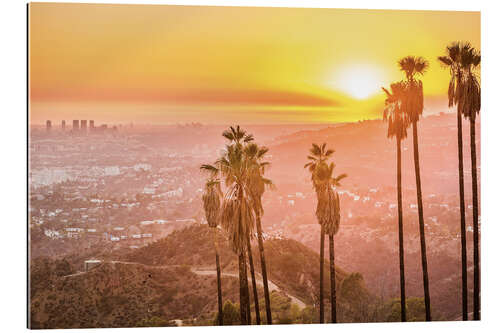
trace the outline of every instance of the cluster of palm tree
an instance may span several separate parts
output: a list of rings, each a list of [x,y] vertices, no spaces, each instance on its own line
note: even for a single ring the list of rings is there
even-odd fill
[[[222,156],[212,164],[201,165],[201,170],[208,172],[208,178],[202,198],[206,217],[209,227],[216,228],[220,225],[224,231],[234,252],[238,255],[240,291],[240,318],[242,325],[252,324],[250,309],[250,297],[247,273],[247,257],[251,275],[256,319],[258,325],[261,321],[251,244],[256,228],[261,263],[266,311],[267,324],[272,324],[272,317],[262,233],[261,218],[264,212],[262,202],[262,197],[266,189],[273,187],[273,182],[264,176],[266,168],[270,165],[264,158],[269,149],[254,142],[254,137],[238,126],[231,127],[222,134],[228,141]],[[223,325],[219,256],[215,237],[214,245],[216,252],[218,296],[218,324]]]
[[[462,275],[462,306],[463,320],[468,320],[467,265],[466,232],[464,186],[462,129],[462,116],[470,121],[470,140],[473,210],[473,241],[474,279],[473,320],[480,320],[479,279],[479,236],[478,213],[478,195],[475,134],[475,119],[481,108],[481,94],[479,73],[481,58],[480,53],[467,42],[454,42],[446,47],[446,55],[438,57],[439,62],[450,71],[450,80],[448,90],[449,107],[456,107],[457,113],[457,127],[458,149],[460,206],[461,220],[461,253]]]
[[[426,320],[431,321],[431,312],[424,223],[418,142],[418,123],[422,114],[424,104],[423,83],[418,77],[424,75],[429,66],[428,61],[421,57],[408,56],[399,60],[398,64],[405,77],[400,81],[392,83],[389,89],[382,88],[386,95],[383,119],[388,123],[387,137],[396,138],[397,160],[398,231],[399,237],[400,280],[401,306],[401,321],[406,321],[406,306],[404,260],[403,222],[401,168],[401,141],[407,137],[407,129],[412,126],[413,152],[416,183],[421,254]],[[462,295],[463,319],[467,320],[467,269],[466,246],[465,210],[463,166],[462,131],[461,117],[463,116],[470,121],[473,206],[474,256],[474,319],[479,321],[479,263],[478,206],[476,153],[475,148],[475,118],[480,110],[480,87],[478,70],[480,63],[480,54],[469,43],[452,43],[446,50],[446,56],[438,57],[439,61],[450,70],[451,78],[448,91],[449,107],[457,106],[458,147],[459,151],[459,180],[461,223],[462,281]]]
[[[311,175],[311,180],[316,193],[317,199],[316,217],[320,226],[320,294],[319,298],[320,314],[320,323],[324,323],[324,301],[323,297],[324,255],[324,248],[325,234],[328,234],[329,240],[330,270],[330,283],[331,323],[337,323],[336,298],[336,293],[334,243],[334,235],[338,232],[340,224],[340,202],[336,187],[340,186],[340,181],[346,177],[346,173],[335,177],[333,171],[335,167],[334,163],[329,161],[335,151],[331,149],[327,149],[325,142],[321,146],[313,143],[310,153],[307,157],[309,161],[304,167],[310,171]]]
[[[272,318],[261,222],[263,212],[262,197],[266,189],[274,186],[271,180],[265,178],[265,171],[269,164],[265,159],[268,148],[258,145],[251,134],[237,126],[224,131],[223,135],[228,141],[222,156],[212,164],[205,164],[200,167],[209,174],[202,199],[208,226],[214,230],[214,245],[216,257],[218,296],[218,324],[223,325],[221,281],[221,272],[217,241],[217,228],[223,228],[233,249],[238,256],[240,291],[240,319],[242,324],[251,324],[250,299],[247,272],[247,257],[251,277],[256,320],[257,325],[261,322],[251,244],[256,229],[263,281],[267,323],[272,325]],[[399,68],[404,74],[404,79],[391,84],[388,89],[382,88],[386,95],[383,117],[388,124],[387,137],[396,139],[397,161],[397,183],[401,321],[406,321],[406,305],[401,163],[401,143],[407,136],[408,127],[412,127],[413,154],[417,196],[420,244],[426,321],[432,320],[431,313],[420,169],[418,138],[418,123],[423,112],[424,102],[423,84],[419,77],[423,76],[430,65],[423,57],[407,56],[398,61]],[[462,280],[462,305],[463,319],[468,320],[466,234],[462,132],[462,116],[470,121],[471,164],[473,204],[474,282],[473,319],[480,320],[479,289],[479,251],[478,198],[475,135],[475,119],[480,110],[480,77],[478,71],[481,59],[480,53],[468,43],[454,42],[446,48],[446,56],[437,57],[441,64],[449,69],[451,77],[448,91],[449,107],[457,107],[459,174]],[[324,144],[313,144],[307,157],[309,161],[305,166],[311,174],[311,181],[317,197],[316,217],[320,226],[320,288],[319,293],[320,323],[324,323],[324,252],[325,234],[329,236],[331,323],[337,323],[334,238],[340,228],[340,200],[336,189],[347,175],[334,176],[335,164],[331,161],[334,151]]]

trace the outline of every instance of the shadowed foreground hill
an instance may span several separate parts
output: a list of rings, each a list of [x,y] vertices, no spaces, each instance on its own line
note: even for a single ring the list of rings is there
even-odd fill
[[[183,325],[212,325],[217,306],[216,286],[210,230],[205,225],[195,225],[175,232],[167,237],[142,248],[117,252],[101,256],[106,262],[87,272],[79,272],[74,268],[82,265],[72,261],[77,256],[71,256],[67,259],[53,260],[39,258],[31,264],[31,328],[59,328],[161,326],[174,325],[173,320],[182,320]],[[318,255],[297,241],[282,239],[272,239],[265,242],[266,255],[269,259],[270,283],[273,287],[272,294],[273,311],[277,322],[284,323],[318,321],[312,307],[317,301],[317,283],[319,272]],[[341,286],[344,280],[350,280],[345,289],[339,288],[340,317],[343,322],[360,321],[359,314],[367,308],[361,304],[374,304],[374,300],[365,289],[362,278],[345,279],[356,275],[337,269],[337,281]],[[238,299],[237,259],[221,236],[220,248],[223,275],[222,284],[223,299],[236,303]],[[259,287],[259,299],[263,303],[263,292]],[[311,313],[306,321],[305,313]],[[370,320],[367,315],[363,314],[365,320]],[[261,271],[257,260],[257,271]]]
[[[266,258],[269,257],[269,278],[282,289],[298,297],[308,304],[313,304],[318,291],[317,281],[319,280],[319,255],[309,248],[297,241],[289,239],[270,239],[265,241]],[[176,231],[169,236],[147,246],[122,255],[118,259],[125,261],[138,262],[148,265],[187,265],[199,267],[215,267],[214,260],[214,251],[211,241],[210,229],[203,225],[196,225]],[[230,249],[227,242],[219,231],[219,239],[222,272],[237,272],[237,257]],[[340,268],[336,268],[337,283],[341,282],[348,274]],[[254,262],[256,266],[256,271],[260,273],[260,262],[257,258]],[[252,251],[257,254],[258,249],[255,243]],[[327,275],[327,281],[329,281],[329,275]]]

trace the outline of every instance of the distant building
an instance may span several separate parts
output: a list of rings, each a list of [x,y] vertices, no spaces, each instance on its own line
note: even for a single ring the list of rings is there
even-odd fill
[[[86,272],[100,265],[102,262],[101,260],[93,259],[89,260],[86,260],[84,263],[84,267]]]
[[[77,120],[73,120],[73,131],[78,131],[79,129],[79,121]]]
[[[65,131],[66,124],[65,120],[62,120],[61,125],[62,132],[63,131]]]
[[[80,128],[82,131],[86,131],[87,127],[87,120],[81,120],[80,123]]]
[[[104,168],[104,172],[105,176],[115,176],[120,175],[120,170],[118,166],[109,166]]]
[[[95,126],[94,125],[94,120],[89,120],[89,126],[90,130],[94,130]]]
[[[52,126],[51,121],[52,120],[47,120],[46,123],[46,128],[47,132],[50,132]]]

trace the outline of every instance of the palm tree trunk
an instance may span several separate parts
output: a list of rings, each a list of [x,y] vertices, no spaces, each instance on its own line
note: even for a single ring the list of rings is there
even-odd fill
[[[248,325],[251,325],[252,323],[251,315],[250,298],[249,288],[248,281],[248,274],[246,262],[246,258],[245,256],[244,274],[245,280],[244,285],[245,283],[246,302],[246,307],[247,321]]]
[[[251,248],[250,236],[248,234],[247,236],[247,243],[248,259],[249,263],[252,282],[253,294],[255,310],[256,320],[256,324],[259,325],[261,324],[260,316],[259,301],[257,289],[253,259]]]
[[[324,304],[323,293],[324,295],[323,288],[324,265],[324,249],[325,233],[324,228],[325,227],[321,226],[320,247],[320,294],[319,298],[320,306],[320,323],[324,323]]]
[[[405,284],[404,254],[403,218],[402,197],[401,165],[401,139],[397,137],[397,188],[398,210],[398,222],[399,244],[399,257],[400,279],[400,286],[401,318],[401,322],[406,322],[406,307]]]
[[[222,300],[221,279],[221,272],[219,256],[218,250],[217,235],[217,229],[213,227],[214,233],[214,245],[216,257],[217,282],[218,294],[218,325],[223,325],[223,310]]]
[[[479,238],[478,207],[478,187],[477,172],[476,155],[475,132],[475,113],[470,118],[470,141],[472,177],[473,211],[473,246],[474,272],[473,317],[474,320],[480,320],[480,277]]]
[[[248,325],[247,304],[249,303],[247,289],[248,291],[248,284],[246,276],[246,269],[245,254],[242,249],[238,257],[239,271],[240,295],[240,320],[242,325]]]
[[[431,321],[430,296],[429,289],[428,272],[427,263],[426,248],[425,235],[423,213],[422,193],[421,188],[420,168],[419,163],[418,138],[417,126],[417,122],[415,119],[412,124],[413,134],[413,144],[414,158],[415,170],[417,193],[418,212],[419,222],[419,229],[421,249],[422,270],[423,274],[424,296],[426,316],[426,321]]]
[[[329,234],[329,244],[330,266],[330,281],[331,291],[330,295],[331,309],[331,323],[337,323],[337,318],[336,295],[336,283],[335,266],[334,243],[334,238],[333,234]]]
[[[467,270],[466,230],[465,211],[464,184],[463,152],[462,131],[462,114],[457,110],[458,155],[459,163],[459,183],[460,205],[460,213],[461,219],[460,223],[461,233],[461,256],[462,278],[462,319],[467,322],[468,318],[468,293]]]
[[[257,229],[258,243],[260,256],[262,276],[263,280],[264,292],[266,311],[267,324],[270,325],[272,324],[272,318],[270,300],[267,273],[265,256],[264,251],[263,239],[262,234],[262,229],[260,215],[257,215],[256,223],[257,225]]]

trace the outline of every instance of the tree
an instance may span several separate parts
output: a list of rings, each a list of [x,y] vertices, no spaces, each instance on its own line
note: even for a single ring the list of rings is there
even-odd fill
[[[221,193],[219,179],[209,179],[205,185],[205,191],[202,196],[203,205],[208,225],[213,231],[213,239],[216,258],[217,281],[218,301],[218,325],[223,325],[223,321],[221,281],[221,272],[217,239],[217,228],[219,223],[221,202],[220,201]]]
[[[406,311],[408,315],[408,321],[412,322],[419,321],[425,321],[425,303],[423,299],[415,297],[408,298]],[[389,301],[387,305],[389,308],[389,314],[386,320],[390,322],[396,321],[400,318],[400,314],[401,310],[400,303],[398,299],[394,299]]]
[[[334,150],[326,150],[326,143],[323,143],[321,147],[313,142],[310,154],[306,157],[311,161],[305,164],[304,168],[308,168],[308,169],[311,174],[311,179],[314,188],[318,197],[320,190],[316,180],[316,169],[322,164],[333,154]],[[324,226],[320,224],[321,228],[320,235],[320,286],[319,294],[320,318],[320,323],[324,323],[324,295],[323,288],[324,266],[324,243],[325,233]],[[318,202],[319,204],[319,197]]]
[[[406,321],[406,306],[405,279],[404,256],[403,212],[402,203],[402,192],[401,169],[401,141],[407,137],[407,129],[409,125],[409,120],[407,115],[402,108],[405,106],[405,86],[404,82],[398,82],[391,84],[390,90],[382,88],[386,95],[385,105],[383,119],[388,122],[387,138],[396,137],[397,161],[397,189],[398,211],[398,225],[399,247],[400,284],[401,318],[402,323]]]
[[[421,256],[423,277],[424,295],[426,314],[426,320],[431,321],[430,297],[429,286],[424,225],[422,195],[420,171],[418,143],[418,122],[423,111],[423,84],[421,80],[416,79],[416,76],[422,76],[427,70],[429,65],[427,61],[421,57],[408,56],[399,60],[398,64],[401,71],[404,72],[406,78],[405,85],[405,102],[403,108],[405,112],[412,124],[413,140],[413,146],[415,173],[416,182],[420,240],[421,250]]]
[[[343,279],[340,285],[340,296],[344,301],[346,305],[345,307],[348,312],[354,321],[355,322],[359,322],[368,319],[368,308],[370,301],[367,294],[364,290],[364,280],[362,274],[356,272],[348,275]]]
[[[250,235],[248,235],[247,244],[248,262],[249,260],[250,271],[252,283],[253,294],[256,319],[256,325],[260,325],[261,321],[260,316],[260,312],[259,301],[256,282],[255,275],[255,271],[254,267],[253,260],[251,245]]]
[[[481,93],[479,72],[481,57],[479,51],[467,44],[462,48],[460,56],[461,69],[463,74],[459,92],[457,107],[464,116],[470,123],[470,141],[471,163],[472,183],[473,205],[473,250],[474,272],[473,316],[473,320],[480,320],[480,269],[479,244],[478,189],[475,127],[476,114],[479,114],[481,107]]]
[[[459,181],[460,209],[461,251],[462,285],[462,320],[468,320],[468,303],[467,280],[467,260],[466,237],[465,203],[464,192],[464,179],[463,156],[462,129],[462,108],[457,108],[457,133],[458,155]],[[438,57],[438,61],[446,68],[450,71],[450,80],[448,88],[448,107],[456,106],[459,102],[459,97],[462,90],[463,78],[463,73],[461,65],[461,54],[463,49],[471,47],[467,44],[455,42],[446,47],[446,55]]]
[[[272,325],[272,319],[270,297],[269,292],[266,263],[263,242],[261,218],[264,212],[262,204],[262,197],[265,191],[266,187],[274,188],[274,185],[271,180],[264,177],[265,169],[270,163],[263,160],[268,151],[268,147],[260,147],[254,143],[249,143],[245,148],[245,152],[246,158],[250,161],[249,184],[250,192],[252,196],[254,205],[255,223],[256,222],[258,243],[263,281],[266,312],[267,323]],[[256,302],[256,316],[259,310],[257,300]],[[256,291],[254,291],[254,296],[256,299]]]
[[[244,148],[243,144],[253,141],[253,136],[247,133],[238,126],[222,132],[224,137],[230,140],[230,144],[227,145],[223,155],[216,161],[214,165],[203,165],[202,169],[206,170],[214,177],[220,177],[224,182],[226,190],[222,200],[220,219],[222,228],[225,230],[229,238],[229,242],[233,250],[238,256],[240,291],[240,314],[241,324],[246,325],[251,324],[250,303],[250,298],[248,286],[246,258],[249,239],[253,234],[254,222],[254,217],[252,197],[248,185],[248,177],[250,164],[244,153]]]
[[[307,157],[310,161],[304,167],[308,169],[311,174],[311,178],[317,197],[317,204],[316,215],[321,228],[320,251],[320,323],[324,323],[323,277],[324,273],[324,243],[325,233],[328,233],[330,244],[329,250],[330,254],[331,302],[331,318],[332,322],[336,322],[336,301],[335,278],[334,255],[334,241],[333,236],[338,230],[340,218],[340,207],[338,195],[334,190],[334,186],[338,186],[341,179],[345,178],[347,175],[343,174],[337,177],[333,177],[334,163],[327,164],[327,162],[334,152],[334,150],[326,149],[326,142],[320,146],[313,143],[310,153]]]
[[[336,191],[336,187],[340,186],[340,181],[346,177],[346,174],[342,174],[337,177],[332,176],[335,165],[332,161],[328,166],[326,163],[320,165],[316,170],[317,171],[318,195],[318,202],[316,211],[316,215],[319,222],[324,228],[325,233],[328,234],[329,240],[330,270],[330,292],[331,314],[331,322],[336,324],[337,320],[336,284],[334,246],[334,235],[338,232],[340,225],[340,201],[338,193]]]
[[[239,323],[238,320],[238,310],[239,306],[234,304],[229,300],[224,303],[223,310],[223,316],[225,325],[236,325]]]

